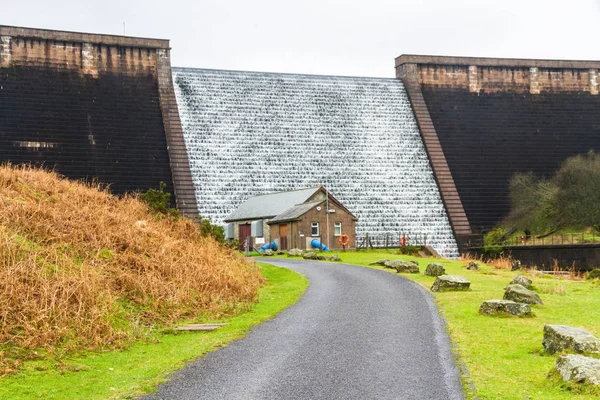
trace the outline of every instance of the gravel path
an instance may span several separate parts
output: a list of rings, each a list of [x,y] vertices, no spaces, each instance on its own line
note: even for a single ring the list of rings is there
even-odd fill
[[[160,386],[149,399],[415,399],[463,399],[463,392],[447,335],[432,299],[423,289],[408,280],[382,271],[340,264],[280,259],[269,259],[264,261],[295,270],[307,276],[311,284],[302,299],[272,320],[255,327],[248,336],[202,358],[174,374],[170,381]]]

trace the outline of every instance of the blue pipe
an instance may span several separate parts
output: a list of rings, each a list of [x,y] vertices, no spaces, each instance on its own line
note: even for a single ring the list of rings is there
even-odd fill
[[[261,253],[268,249],[270,249],[274,251],[277,251],[278,247],[277,243],[275,241],[266,244],[260,248],[259,252],[261,252]]]
[[[311,242],[311,246],[314,248],[316,248],[320,249],[324,251],[329,251],[329,249],[326,245],[319,243],[321,242],[317,239],[313,239]]]

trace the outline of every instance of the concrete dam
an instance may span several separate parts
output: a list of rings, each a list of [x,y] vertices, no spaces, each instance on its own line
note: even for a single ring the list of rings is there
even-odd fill
[[[187,215],[209,217],[217,224],[247,197],[262,193],[323,185],[358,217],[357,235],[405,234],[411,237],[427,235],[427,242],[445,256],[456,256],[473,233],[487,230],[502,220],[509,210],[508,185],[513,173],[533,171],[539,176],[551,176],[567,156],[600,150],[600,61],[502,59],[403,55],[395,59],[396,77],[391,79],[303,75],[171,68],[169,40],[0,26],[0,163],[31,164],[52,168],[69,178],[99,181],[116,194],[158,188],[161,181],[174,196],[174,204]]]
[[[384,235],[388,233],[402,233],[412,237],[427,234],[429,243],[443,255],[458,256],[458,250],[404,86],[399,79],[357,78],[174,68],[173,80],[200,214],[219,222],[247,198],[258,194],[323,185],[358,217],[357,235]]]

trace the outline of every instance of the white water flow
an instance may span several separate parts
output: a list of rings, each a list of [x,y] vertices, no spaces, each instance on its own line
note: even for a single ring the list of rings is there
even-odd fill
[[[211,218],[214,223],[219,223],[247,198],[258,194],[323,185],[358,218],[357,235],[374,235],[406,233],[411,237],[427,234],[427,242],[445,257],[457,257],[458,250],[404,86],[400,80],[390,79],[318,76],[173,68],[175,89],[200,215]]]

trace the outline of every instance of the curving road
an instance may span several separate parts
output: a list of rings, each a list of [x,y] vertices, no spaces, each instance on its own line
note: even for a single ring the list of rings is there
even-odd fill
[[[295,270],[307,276],[311,284],[302,299],[272,320],[254,328],[247,337],[192,363],[172,376],[170,381],[160,386],[149,399],[421,399],[463,399],[463,394],[448,338],[431,297],[422,288],[408,280],[383,271],[340,264],[281,259],[269,259],[264,261]]]

